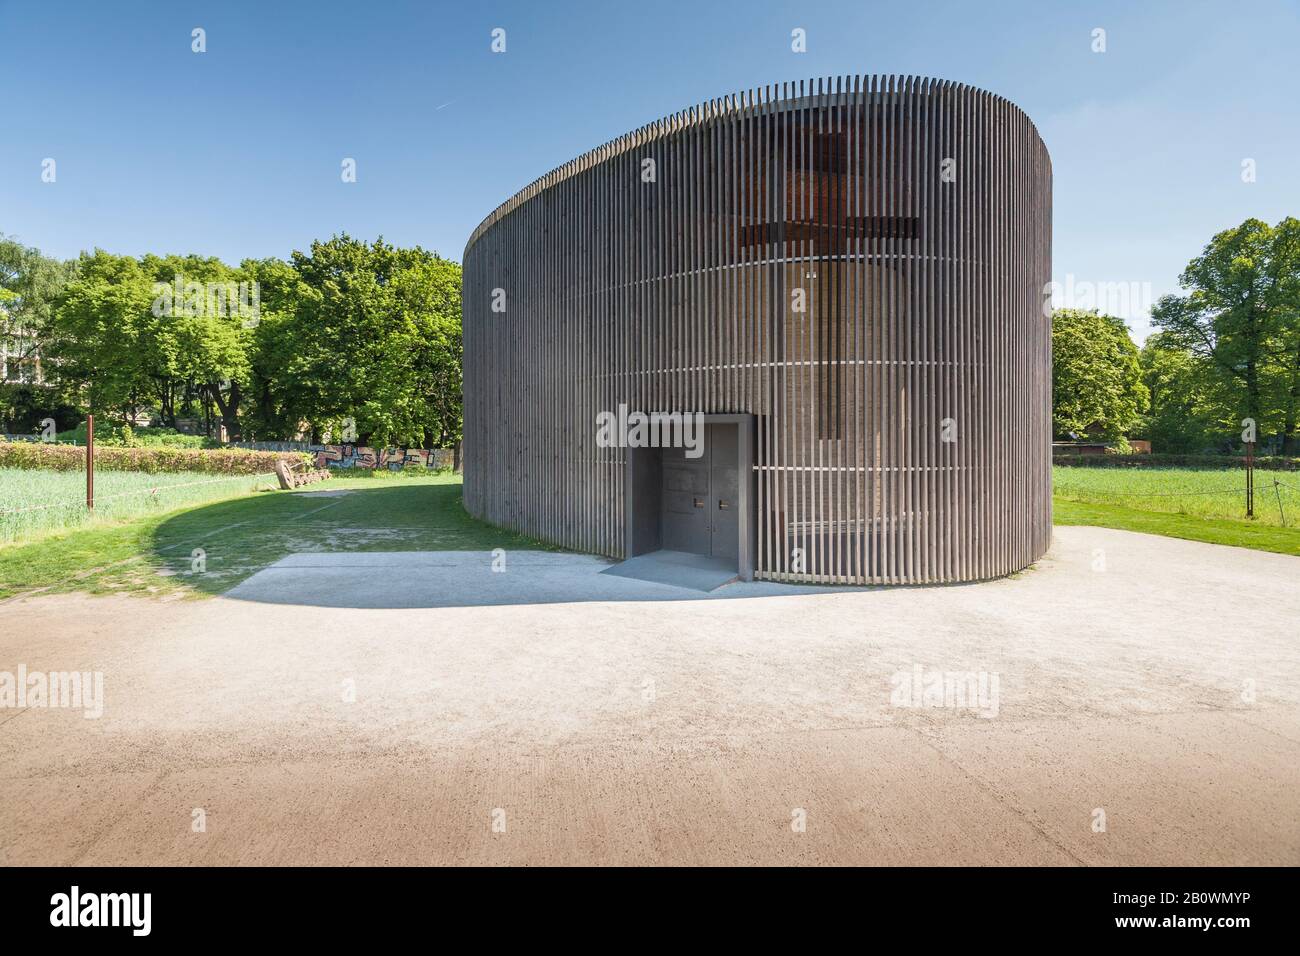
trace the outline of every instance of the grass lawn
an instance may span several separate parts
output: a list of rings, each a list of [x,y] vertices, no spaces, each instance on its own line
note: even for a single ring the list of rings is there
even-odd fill
[[[1255,471],[1255,518],[1245,518],[1244,473],[1239,469],[1071,467],[1053,467],[1054,523],[1060,525],[1092,525],[1300,556],[1300,475],[1293,472]]]
[[[181,506],[243,496],[257,489],[277,487],[274,475],[247,475],[223,476],[190,472],[156,473],[105,470],[95,473],[95,509],[89,512],[85,506],[85,471],[0,468],[0,545],[33,541],[51,533],[107,523],[118,523],[169,511]]]
[[[1119,529],[1300,556],[1300,528],[1275,526],[1242,518],[1206,518],[1160,511],[1147,511],[1116,505],[1073,501],[1057,497],[1054,501],[1054,525],[1090,525]]]
[[[487,525],[469,516],[461,506],[461,479],[456,474],[413,477],[380,473],[378,477],[334,478],[293,492],[273,491],[146,516],[126,524],[90,527],[51,536],[32,543],[0,547],[0,600],[27,591],[88,591],[93,593],[214,594],[224,591],[289,553],[319,551],[488,550],[499,547],[557,550],[551,546]],[[201,574],[192,570],[194,549],[203,549],[206,568]]]
[[[292,492],[262,491],[235,498],[159,511],[166,498],[127,522],[99,524],[53,533],[30,543],[0,545],[0,600],[25,592],[144,593],[183,596],[221,593],[284,556],[295,552],[340,551],[541,549],[558,550],[554,546],[492,527],[469,516],[461,506],[461,478],[456,475],[409,476],[382,472],[372,477],[335,478]],[[1219,496],[1192,494],[1183,497],[1163,492],[1212,490],[1240,479],[1240,473],[1218,472],[1188,476],[1080,468],[1056,470],[1055,524],[1103,526],[1300,556],[1300,529],[1269,520],[1265,512],[1257,520],[1215,515],[1200,499]],[[1257,509],[1273,491],[1268,472],[1257,473]],[[1300,519],[1300,502],[1293,513],[1286,499],[1288,525]],[[204,570],[195,572],[194,549],[202,549]],[[1194,513],[1179,513],[1177,501],[1189,502]]]
[[[1140,512],[1164,512],[1191,518],[1248,520],[1249,524],[1292,528],[1300,526],[1300,472],[1255,470],[1255,518],[1245,519],[1245,475],[1241,469],[1072,467],[1053,467],[1053,493],[1057,500],[1113,506]]]

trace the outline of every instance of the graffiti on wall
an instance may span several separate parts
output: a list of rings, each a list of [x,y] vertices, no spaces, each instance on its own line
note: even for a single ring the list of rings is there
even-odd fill
[[[377,448],[352,444],[332,445],[314,445],[308,445],[308,450],[315,454],[317,467],[379,469],[399,470],[403,468],[421,466],[431,469],[449,469],[455,466],[454,451],[449,449],[391,448]]]
[[[400,470],[405,467],[423,466],[432,470],[455,469],[459,464],[454,448],[433,449],[411,448],[379,448],[348,443],[342,444],[311,444],[300,442],[276,442],[260,441],[230,443],[237,447],[274,451],[302,451],[311,453],[315,457],[316,467],[353,468]]]

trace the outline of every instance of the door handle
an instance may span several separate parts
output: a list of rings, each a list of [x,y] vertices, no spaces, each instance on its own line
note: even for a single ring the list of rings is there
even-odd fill
[[[723,499],[719,499],[718,506],[720,510],[728,510],[730,506],[729,502]]]
[[[704,503],[703,499],[697,497],[693,499],[694,507],[699,508],[704,508]]]

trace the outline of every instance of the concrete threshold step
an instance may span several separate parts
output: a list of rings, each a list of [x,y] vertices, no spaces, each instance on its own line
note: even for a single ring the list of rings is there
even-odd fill
[[[739,579],[735,561],[678,551],[660,550],[631,558],[604,570],[602,573],[683,588],[708,593]]]

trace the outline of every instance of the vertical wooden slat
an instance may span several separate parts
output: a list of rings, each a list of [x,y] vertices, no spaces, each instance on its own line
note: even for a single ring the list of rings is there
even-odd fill
[[[813,79],[721,98],[638,129],[539,178],[488,216],[471,237],[464,254],[464,499],[467,510],[484,519],[577,549],[615,556],[623,554],[623,449],[595,446],[595,414],[618,409],[753,413],[756,417],[756,573],[759,578],[857,583],[915,583],[969,580],[1010,572],[1041,556],[1050,542],[1050,328],[1041,311],[1041,290],[1050,278],[1050,160],[1029,118],[1002,98],[950,82],[890,76]],[[641,160],[657,163],[657,183],[641,184]],[[808,311],[792,313],[791,291],[804,287]],[[491,312],[495,288],[506,289],[507,313]],[[955,419],[957,442],[940,440],[944,418]],[[941,162],[956,159],[956,181],[941,180]],[[801,573],[790,563],[794,546],[805,554]]]

